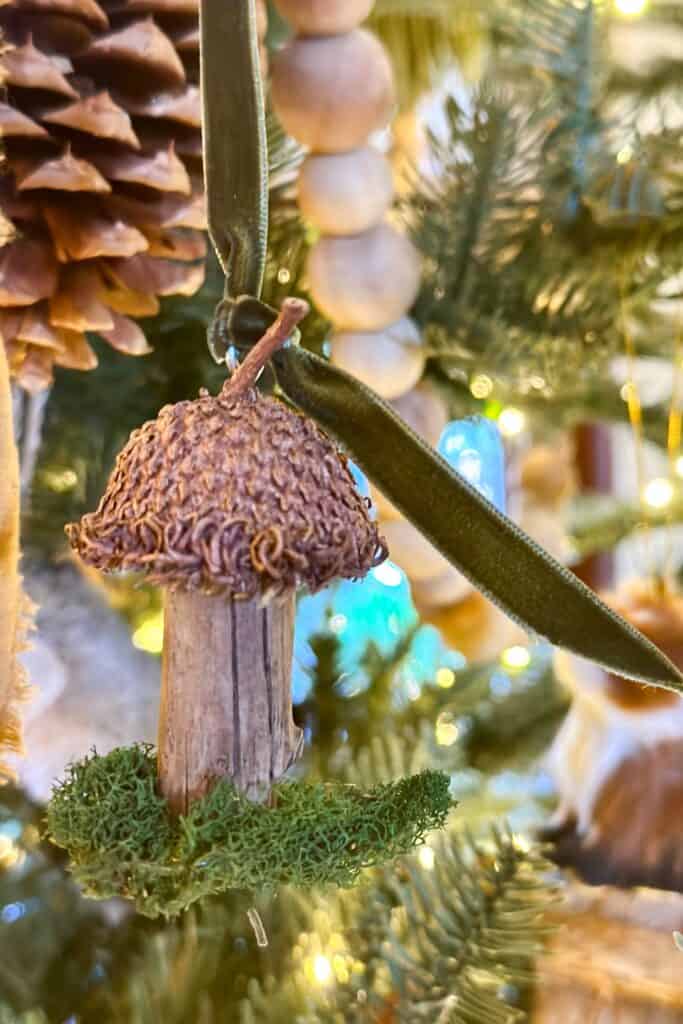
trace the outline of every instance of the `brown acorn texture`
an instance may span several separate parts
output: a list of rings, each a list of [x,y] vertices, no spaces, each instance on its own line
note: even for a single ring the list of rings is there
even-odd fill
[[[66,529],[71,543],[87,564],[106,571],[145,571],[150,582],[209,592],[226,592],[241,599],[278,594],[305,584],[313,593],[337,578],[359,578],[386,557],[385,545],[368,513],[368,503],[357,491],[346,461],[313,421],[251,388],[244,394],[232,395],[229,381],[217,398],[203,391],[198,399],[164,407],[156,418],[134,432],[119,456],[98,509]]]
[[[23,388],[33,393],[50,386],[55,365],[83,371],[98,363],[85,335],[93,331],[122,353],[138,356],[150,351],[138,319],[157,314],[161,295],[192,294],[203,284],[206,244],[201,159],[201,112],[198,81],[198,0],[10,0],[0,6],[4,90],[0,107],[0,132],[3,137],[5,173],[0,178],[0,205],[10,237],[0,249],[0,330],[13,374]]]

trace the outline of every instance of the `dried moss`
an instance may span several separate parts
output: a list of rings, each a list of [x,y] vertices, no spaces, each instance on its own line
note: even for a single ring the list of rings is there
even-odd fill
[[[175,915],[200,898],[230,889],[267,889],[287,884],[306,887],[327,884],[346,887],[354,883],[362,869],[384,862],[413,848],[431,830],[442,826],[452,805],[446,774],[429,771],[363,792],[355,787],[338,784],[281,783],[273,789],[274,807],[251,803],[227,781],[220,781],[208,796],[194,804],[187,816],[172,820],[162,799],[156,792],[154,751],[149,745],[116,749],[104,757],[94,754],[70,766],[65,781],[56,788],[47,810],[50,839],[70,853],[74,875],[90,897],[103,898],[119,895],[134,901],[139,912],[151,917]]]

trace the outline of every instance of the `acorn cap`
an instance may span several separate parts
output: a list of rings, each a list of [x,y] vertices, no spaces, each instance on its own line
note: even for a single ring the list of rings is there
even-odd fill
[[[335,579],[360,577],[386,557],[385,546],[369,516],[369,503],[357,491],[346,460],[313,421],[249,387],[235,393],[229,380],[216,398],[203,391],[198,399],[164,407],[157,418],[134,432],[118,458],[98,510],[66,528],[70,542],[87,564],[106,570],[145,570],[155,583],[219,591],[246,598],[262,593],[275,593],[305,585],[314,592]]]

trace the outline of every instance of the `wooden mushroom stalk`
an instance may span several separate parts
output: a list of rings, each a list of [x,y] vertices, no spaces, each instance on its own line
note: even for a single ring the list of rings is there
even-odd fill
[[[252,798],[262,800],[299,754],[303,739],[292,718],[290,683],[295,593],[300,585],[316,591],[338,577],[359,578],[386,556],[365,499],[357,492],[345,460],[313,421],[255,390],[256,377],[271,354],[289,338],[306,311],[305,302],[287,299],[278,319],[215,398],[203,390],[198,399],[163,408],[156,419],[134,432],[118,459],[98,509],[66,529],[72,545],[87,563],[103,570],[143,570],[167,591],[158,752],[159,785],[173,812],[182,814],[223,776]]]

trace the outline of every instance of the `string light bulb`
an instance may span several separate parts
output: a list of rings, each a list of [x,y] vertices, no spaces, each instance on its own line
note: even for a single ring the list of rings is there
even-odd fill
[[[515,645],[502,652],[501,659],[501,663],[505,668],[519,670],[527,668],[531,661],[531,655],[528,649],[520,645]]]
[[[652,509],[659,510],[667,508],[673,500],[675,492],[672,482],[666,478],[662,477],[651,480],[645,487],[643,493],[643,503]]]
[[[421,866],[426,870],[431,870],[434,868],[435,860],[435,855],[433,850],[428,846],[423,846],[418,853],[418,859]]]
[[[333,975],[332,964],[329,958],[322,954],[318,954],[313,958],[312,967],[312,971],[314,979],[319,985],[324,986],[331,982]]]
[[[636,17],[643,14],[647,6],[648,0],[615,0],[615,5],[619,13],[627,17]]]
[[[139,624],[133,633],[132,638],[133,645],[138,649],[151,654],[160,654],[163,648],[164,620],[163,610],[148,616]]]
[[[526,425],[526,418],[523,411],[510,405],[502,410],[498,419],[498,424],[501,434],[507,438],[512,438],[522,433]]]

